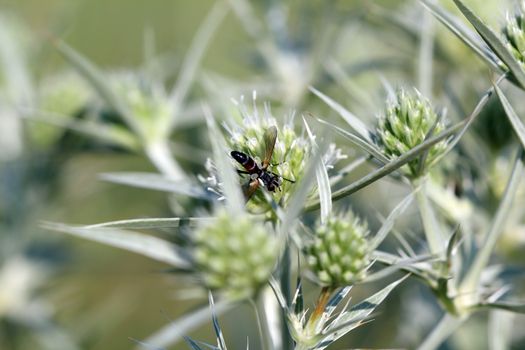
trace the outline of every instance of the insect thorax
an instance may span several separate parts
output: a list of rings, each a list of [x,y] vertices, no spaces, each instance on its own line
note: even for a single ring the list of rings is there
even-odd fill
[[[259,177],[263,183],[267,190],[273,192],[280,187],[282,181],[281,177],[277,175],[270,172],[266,172],[261,173]]]

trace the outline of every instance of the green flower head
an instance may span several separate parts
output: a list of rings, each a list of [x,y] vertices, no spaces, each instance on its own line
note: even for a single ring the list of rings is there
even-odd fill
[[[326,223],[317,222],[313,239],[306,244],[304,251],[306,255],[307,263],[321,285],[335,287],[349,285],[361,280],[366,276],[366,270],[370,263],[369,250],[368,242],[366,237],[368,233],[367,225],[354,215],[351,210],[343,214],[331,216]]]
[[[380,118],[376,133],[379,143],[386,155],[392,158],[397,158],[423,142],[432,135],[440,134],[445,128],[445,124],[438,116],[434,110],[429,100],[425,98],[416,90],[411,93],[401,89],[397,93],[395,99],[389,103],[384,113]],[[414,178],[423,174],[437,159],[446,149],[447,141],[443,141],[430,148],[426,156],[422,156],[410,162],[402,169],[407,176]]]
[[[506,24],[503,30],[503,37],[507,47],[516,59],[520,63],[522,68],[525,69],[525,1],[521,1],[519,9],[514,16],[507,14]]]
[[[296,132],[294,125],[294,113],[289,114],[286,123],[280,124],[272,115],[269,105],[265,105],[264,111],[260,111],[256,106],[254,94],[254,109],[247,108],[243,101],[236,102],[238,109],[240,122],[230,122],[226,127],[229,134],[227,141],[231,150],[242,152],[253,159],[260,167],[267,156],[268,143],[275,142],[267,170],[281,177],[282,181],[278,189],[270,193],[277,204],[285,206],[297,183],[301,179],[313,151],[311,140],[306,137],[306,131]],[[259,213],[269,212],[270,206],[265,198],[263,191],[257,190],[249,200],[247,206],[249,211]],[[344,157],[339,149],[333,146],[328,151],[323,158],[327,167],[331,168],[335,162]],[[250,181],[249,175],[240,176],[240,185],[246,188]],[[268,132],[270,128],[275,128],[277,132],[275,140],[268,138]],[[238,170],[244,170],[243,166],[232,158],[232,163]]]
[[[216,290],[227,298],[236,300],[254,296],[257,292],[268,280],[275,267],[279,254],[279,241],[270,229],[246,214],[236,217],[225,211],[220,211],[212,222],[203,226],[195,232],[194,239],[195,246],[193,253],[197,268],[206,287],[212,290]]]
[[[114,90],[129,108],[130,113],[141,130],[141,135],[146,141],[150,141],[160,139],[167,139],[169,130],[168,123],[172,118],[174,111],[173,105],[165,88],[161,83],[152,81],[144,78],[139,74],[131,72],[119,72],[111,76]]]
[[[93,98],[90,88],[82,78],[74,72],[70,71],[64,71],[44,78],[41,83],[38,90],[38,105],[40,110],[49,115],[55,122],[65,124],[73,121],[75,116],[84,110]],[[52,144],[64,132],[59,128],[44,125],[39,123],[28,126],[32,138],[37,144],[44,146]]]

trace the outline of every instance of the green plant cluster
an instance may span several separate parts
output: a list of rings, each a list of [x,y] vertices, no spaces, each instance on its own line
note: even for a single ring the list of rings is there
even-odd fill
[[[176,70],[163,53],[156,52],[154,40],[146,34],[145,61],[139,68],[108,70],[57,37],[50,45],[70,68],[41,76],[31,70],[31,53],[39,45],[22,40],[0,15],[0,189],[0,252],[0,319],[0,347],[70,350],[90,348],[102,328],[111,331],[118,322],[133,322],[108,309],[96,320],[81,322],[82,332],[67,325],[68,311],[54,314],[50,296],[88,292],[90,288],[66,285],[66,292],[53,292],[52,274],[72,274],[60,254],[75,252],[45,230],[64,233],[141,255],[163,265],[169,282],[176,282],[166,293],[191,298],[194,304],[166,326],[132,336],[139,348],[166,349],[184,340],[191,349],[253,348],[287,350],[314,350],[365,347],[430,349],[449,348],[522,348],[525,341],[518,325],[525,310],[525,297],[511,262],[522,264],[525,192],[525,127],[520,100],[525,92],[525,1],[500,30],[494,30],[463,0],[452,0],[470,27],[434,0],[418,0],[423,7],[401,6],[402,0],[385,3],[252,2],[245,0],[214,1]],[[214,67],[216,46],[227,45],[220,38],[224,21],[246,34],[241,48],[249,53],[243,78]],[[121,217],[134,210],[145,210],[135,217],[83,225],[34,220],[40,209],[48,217],[87,214],[83,201],[87,193],[104,198],[92,211]],[[128,171],[103,172],[106,191],[93,191],[86,173],[93,166],[110,166]],[[194,340],[192,332],[211,321],[216,336],[214,345]],[[120,287],[117,304],[139,309],[141,318],[152,311],[127,299],[134,292]],[[138,190],[161,192],[160,206],[136,194]],[[235,327],[221,327],[223,313],[235,312]],[[95,263],[117,264],[109,255],[88,254]],[[451,48],[452,34],[471,52]],[[123,185],[136,189],[112,196],[110,190]],[[55,184],[31,177],[36,173],[59,179]],[[472,329],[482,329],[483,337],[464,337]],[[369,326],[371,338],[354,331]],[[46,231],[46,235],[34,240],[33,231]],[[222,48],[224,55],[231,61],[232,49]],[[67,195],[52,194],[67,187]],[[511,331],[502,332],[499,325],[506,324]],[[186,306],[177,299],[172,304]]]

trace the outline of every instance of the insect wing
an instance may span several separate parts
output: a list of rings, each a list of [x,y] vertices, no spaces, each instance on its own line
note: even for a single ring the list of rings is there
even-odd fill
[[[262,162],[262,169],[265,170],[269,166],[273,153],[276,141],[277,135],[277,128],[274,126],[270,126],[266,131],[264,136],[265,142],[265,151],[264,158]]]
[[[247,201],[251,198],[258,188],[259,186],[259,181],[260,180],[256,179],[249,182],[245,185],[243,187],[243,191],[246,201]]]

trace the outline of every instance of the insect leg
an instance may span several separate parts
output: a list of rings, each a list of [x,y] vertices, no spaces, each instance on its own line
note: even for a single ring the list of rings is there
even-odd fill
[[[272,174],[277,176],[284,180],[288,181],[292,183],[296,183],[294,182],[296,181],[288,179],[283,177],[278,174],[272,172]]]

